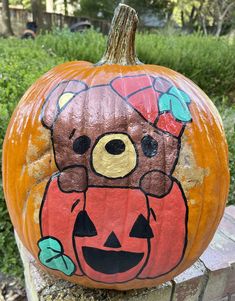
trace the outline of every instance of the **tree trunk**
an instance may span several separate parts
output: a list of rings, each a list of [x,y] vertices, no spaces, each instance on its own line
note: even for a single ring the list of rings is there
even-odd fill
[[[13,32],[11,25],[10,16],[9,5],[9,1],[7,0],[2,0],[2,20],[3,26],[2,35],[5,36],[5,37],[14,35]]]
[[[67,17],[68,13],[68,1],[66,0],[64,0],[64,13]]]
[[[44,28],[43,19],[43,15],[42,4],[41,0],[31,0],[31,6],[33,17],[33,21],[36,22],[36,23],[38,27],[38,31],[42,30]]]
[[[184,13],[181,9],[181,20],[182,26],[184,29],[185,24]]]
[[[223,4],[223,2],[217,1],[217,5],[218,17],[217,24],[216,37],[219,37],[221,33],[223,24],[226,17],[231,10],[235,3],[234,1],[231,1],[227,6],[223,6],[227,3],[226,2],[225,0]],[[222,5],[222,7],[219,6]]]
[[[207,36],[207,31],[206,20],[204,14],[200,13],[200,16],[202,28],[205,36]]]
[[[217,24],[217,28],[216,32],[215,36],[216,34],[216,37],[219,37],[221,33],[222,29],[223,21],[223,19],[219,19],[221,20],[218,20]]]

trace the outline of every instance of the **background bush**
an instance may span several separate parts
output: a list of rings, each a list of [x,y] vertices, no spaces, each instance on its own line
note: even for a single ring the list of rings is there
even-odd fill
[[[138,55],[142,62],[150,64],[156,64],[169,67],[187,76],[200,86],[216,104],[223,119],[229,145],[231,180],[231,185],[228,204],[235,203],[235,105],[228,101],[228,95],[230,91],[235,90],[235,45],[228,43],[226,39],[216,39],[212,37],[190,36],[168,36],[149,34],[137,34],[137,49]],[[2,152],[2,143],[9,119],[16,105],[27,88],[39,77],[54,66],[68,60],[87,60],[95,63],[100,59],[105,47],[105,38],[99,33],[92,31],[81,34],[72,34],[66,31],[40,36],[34,41],[11,39],[5,40],[0,38],[0,152]],[[1,177],[0,180],[0,271],[13,275],[21,275],[20,261],[12,233],[12,229],[3,196]]]
[[[8,40],[0,39],[0,121],[0,157],[2,157],[2,145],[5,132],[11,115],[16,105],[25,91],[37,78],[57,64],[61,63],[63,59],[58,57],[54,57],[50,55],[31,41],[20,41],[16,39]],[[3,195],[2,186],[2,179],[0,176],[0,271],[8,274],[17,276],[22,275],[22,271],[19,256],[12,233],[12,227],[6,207]],[[1,159],[0,161],[0,168],[1,166]]]
[[[217,39],[212,36],[207,37],[198,35],[185,35],[181,36],[177,35],[145,34],[137,34],[137,39],[136,43],[138,56],[141,61],[147,64],[152,64],[165,66],[175,70],[187,76],[197,84],[211,97],[216,96],[227,95],[235,85],[235,43],[230,43],[225,39]],[[54,35],[49,34],[41,36],[37,39],[37,45],[44,48],[49,54],[63,57],[66,60],[87,60],[94,63],[98,62],[104,52],[106,41],[102,34],[93,31],[89,31],[84,34],[72,34],[67,31],[62,31]]]

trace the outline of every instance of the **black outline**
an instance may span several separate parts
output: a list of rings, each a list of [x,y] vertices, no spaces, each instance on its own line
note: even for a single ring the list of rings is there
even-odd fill
[[[70,134],[69,136],[69,140],[71,140],[73,137],[76,131],[76,128],[74,128]]]
[[[172,181],[172,185],[168,192],[162,196],[157,198],[162,198],[170,193],[170,192],[175,182],[178,186],[185,204],[185,231],[184,246],[182,250],[182,254],[180,259],[176,265],[168,271],[154,277],[150,277],[140,278],[138,277],[147,265],[151,251],[151,247],[150,238],[147,239],[148,250],[145,262],[139,272],[129,280],[121,282],[106,282],[94,280],[86,275],[81,267],[76,249],[74,233],[72,233],[72,243],[78,266],[83,275],[75,275],[78,276],[85,276],[94,281],[100,283],[111,284],[126,283],[134,279],[138,279],[142,280],[149,279],[156,279],[174,270],[180,263],[184,257],[188,241],[188,207],[187,200],[180,182],[171,175],[173,172],[178,162],[181,145],[181,136],[182,136],[187,123],[192,122],[192,118],[189,122],[183,122],[177,119],[172,115],[174,119],[182,124],[182,128],[178,136],[176,136],[169,132],[161,129],[157,127],[157,123],[161,115],[171,111],[159,112],[159,106],[158,109],[158,115],[153,123],[149,121],[136,109],[127,101],[129,97],[141,91],[152,87],[157,93],[163,94],[163,92],[159,91],[155,88],[155,83],[157,79],[161,79],[169,83],[171,87],[168,90],[176,85],[163,77],[148,75],[152,80],[152,84],[148,86],[131,93],[125,97],[121,96],[112,86],[113,81],[119,78],[147,76],[144,74],[120,76],[116,77],[107,84],[99,85],[95,85],[89,88],[83,81],[75,80],[71,80],[63,81],[56,85],[46,98],[41,110],[40,119],[43,126],[51,131],[51,139],[53,148],[53,152],[56,165],[59,170],[56,160],[54,145],[53,132],[54,124],[60,113],[74,97],[81,93],[93,88],[108,86],[118,95],[149,124],[154,128],[157,133],[161,135],[166,134],[175,137],[178,141],[176,159],[169,175],[168,175],[161,171],[157,170],[149,170],[152,171],[158,171],[170,177]],[[85,85],[83,89],[77,93],[66,91],[66,93],[73,93],[74,95],[62,109],[58,109],[51,127],[46,126],[43,120],[44,109],[49,100],[50,95],[54,92],[59,85],[63,83],[68,83],[72,81],[76,81]],[[48,237],[54,238],[53,236],[47,236],[43,237],[42,228],[42,212],[48,189],[52,180],[57,177],[57,183],[62,192],[67,193],[76,192],[80,193],[83,191],[63,191],[59,185],[59,179],[60,173],[68,168],[75,167],[82,167],[86,169],[87,181],[88,184],[88,175],[87,168],[82,165],[71,165],[52,175],[45,188],[39,214],[39,219],[41,238],[38,242]],[[149,222],[151,213],[156,221],[156,215],[152,212],[153,210],[149,205],[148,195],[139,187],[133,187],[125,186],[127,187],[109,186],[89,185],[86,190],[90,187],[101,187],[131,189],[140,189],[145,194],[148,218]],[[135,168],[128,174],[124,178],[134,171],[138,165],[138,158],[139,156],[135,145],[131,138],[127,133],[119,132],[108,132],[98,137],[93,146],[91,151],[91,155],[95,146],[101,137],[108,134],[115,134],[119,133],[127,135],[133,144],[136,151],[137,161]],[[84,192],[84,204],[83,209],[85,209],[86,203],[86,191]],[[92,155],[90,157],[91,168],[94,172],[92,161]],[[104,177],[112,180],[122,178],[124,177],[114,178]],[[55,239],[59,242],[62,248],[60,249],[64,250],[60,241],[56,237]],[[76,266],[73,274],[76,274]],[[140,178],[142,179],[148,172]],[[103,176],[95,172],[98,175]],[[189,103],[191,103],[191,98]],[[179,90],[184,91],[178,88]],[[73,205],[71,209],[73,209]]]
[[[138,277],[142,272],[147,265],[148,263],[151,252],[151,239],[153,238],[147,238],[148,251],[145,262],[139,272],[137,273],[136,278],[137,280],[138,278]],[[147,219],[150,226],[150,209],[148,196],[145,194],[146,201],[147,213]]]
[[[152,215],[155,221],[157,221],[157,218],[155,213],[153,209],[151,208],[150,207],[150,212]]]
[[[81,199],[77,199],[73,204],[71,208],[71,213],[72,213],[76,206],[79,204],[80,200]]]

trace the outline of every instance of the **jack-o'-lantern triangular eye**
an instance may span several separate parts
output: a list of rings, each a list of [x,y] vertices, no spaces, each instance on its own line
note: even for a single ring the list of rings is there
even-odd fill
[[[141,213],[136,220],[133,226],[129,235],[130,237],[143,238],[151,238],[154,236],[151,228],[148,221],[147,220]]]
[[[74,228],[73,235],[79,237],[90,237],[98,235],[96,229],[87,212],[88,211],[83,210],[78,213],[74,226]]]

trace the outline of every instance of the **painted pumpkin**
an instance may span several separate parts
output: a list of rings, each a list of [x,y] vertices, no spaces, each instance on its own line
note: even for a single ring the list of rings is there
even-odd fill
[[[116,12],[109,38],[108,48],[102,60],[96,65],[86,62],[69,62],[54,68],[38,80],[23,97],[11,118],[4,144],[3,169],[5,194],[12,221],[21,240],[42,267],[55,275],[74,282],[93,287],[127,289],[152,286],[171,279],[192,264],[208,245],[222,216],[228,191],[229,178],[228,169],[227,146],[219,115],[212,103],[197,86],[180,74],[164,67],[140,64],[134,53],[134,33],[136,26],[136,16],[134,10],[121,4]],[[126,31],[118,29],[123,20],[129,25]]]

